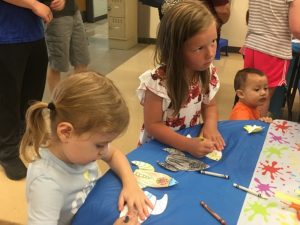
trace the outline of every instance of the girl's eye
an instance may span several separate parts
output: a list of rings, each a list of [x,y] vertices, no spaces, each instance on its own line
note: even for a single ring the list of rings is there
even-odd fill
[[[96,144],[96,146],[95,144],[96,148],[101,149],[99,148],[104,148],[104,145]]]
[[[204,48],[202,47],[200,47],[194,50],[195,52],[200,51]]]

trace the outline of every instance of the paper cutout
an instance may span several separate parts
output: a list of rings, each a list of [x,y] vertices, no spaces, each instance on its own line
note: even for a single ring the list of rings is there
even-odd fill
[[[212,152],[206,155],[206,157],[212,160],[219,161],[222,157],[222,151],[214,150]]]
[[[206,164],[199,160],[187,157],[184,153],[176,149],[172,148],[166,148],[162,149],[170,153],[166,158],[165,162],[158,162],[158,164],[166,169],[173,171],[197,171],[209,168],[210,167]]]
[[[162,214],[165,210],[167,206],[168,202],[168,195],[166,194],[165,193],[161,199],[157,199],[157,197],[151,193],[147,191],[144,191],[145,194],[151,202],[154,208],[152,210],[149,206],[148,209],[148,211],[150,215],[157,215]],[[120,217],[126,216],[128,212],[128,208],[127,205],[125,205],[119,216]],[[149,218],[145,218],[145,220],[140,220],[142,219],[138,218],[139,223],[143,223],[144,221],[148,219]]]
[[[134,171],[134,175],[136,176],[138,184],[141,188],[150,187],[156,188],[160,188],[172,186],[178,183],[175,179],[171,177],[166,174],[160,173],[155,171],[154,167],[151,164],[140,161],[131,161],[131,163],[139,167]]]
[[[162,214],[165,210],[167,206],[168,200],[168,195],[166,194],[164,194],[162,198],[158,200],[157,199],[155,205],[154,203],[154,208],[151,213],[151,215],[157,215]]]
[[[248,133],[256,133],[262,131],[262,129],[265,127],[254,125],[245,125],[244,128]]]

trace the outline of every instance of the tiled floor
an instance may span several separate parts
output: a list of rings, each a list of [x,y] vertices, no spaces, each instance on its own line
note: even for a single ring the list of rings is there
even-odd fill
[[[153,53],[154,45],[149,45],[139,44],[135,47],[127,51],[119,50],[112,50],[108,48],[107,31],[107,25],[106,21],[101,21],[94,24],[88,24],[87,29],[89,34],[95,34],[89,38],[90,44],[90,52],[92,60],[89,68],[106,75],[115,82],[123,94],[129,106],[131,117],[130,125],[126,133],[113,143],[126,153],[136,147],[139,130],[141,126],[143,117],[141,107],[136,96],[135,90],[139,84],[138,77],[141,73],[148,69],[153,67]],[[27,208],[25,196],[25,180],[19,181],[12,181],[6,178],[1,167],[0,167],[0,225],[21,224],[26,224],[26,212]],[[238,69],[242,68],[243,63],[241,55],[231,53],[228,57],[222,56],[220,60],[215,62],[221,82],[221,88],[217,97],[219,108],[219,114],[220,120],[226,120],[231,109],[234,96],[233,85],[232,85],[234,75]],[[45,102],[50,99],[48,90],[46,87],[44,98]],[[299,112],[299,97],[297,97],[297,101],[294,108]],[[108,168],[102,163],[100,163],[101,169],[105,170]],[[10,223],[4,221],[12,221]]]

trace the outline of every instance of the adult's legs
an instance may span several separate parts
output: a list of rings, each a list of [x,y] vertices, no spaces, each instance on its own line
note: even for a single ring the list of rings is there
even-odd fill
[[[50,91],[50,93],[52,93],[54,88],[55,88],[55,86],[59,83],[61,74],[60,72],[54,69],[49,65],[47,71],[47,79],[48,87]]]
[[[69,49],[72,31],[73,21],[72,16],[64,16],[62,17],[54,18],[51,22],[45,26],[45,36],[47,47],[48,53],[49,63],[47,71],[47,81],[50,92],[54,91],[53,90],[60,80],[61,76],[61,72],[67,72],[69,69]]]
[[[45,68],[43,72],[36,69],[38,68],[47,66],[47,55],[45,59],[46,61],[42,66],[41,60],[43,56],[42,52],[36,50],[41,47],[35,43],[4,45],[0,45],[0,58],[0,141],[0,163],[4,169],[8,178],[15,180],[21,179],[26,176],[26,168],[19,157],[19,144],[23,128],[25,112],[28,106],[28,100],[30,99],[41,100],[42,94],[38,96],[32,93],[36,92],[43,93],[44,85],[37,76],[34,76],[36,70],[45,81]],[[26,65],[31,65],[35,69],[31,70]],[[35,53],[36,57],[32,57]]]
[[[2,161],[3,162],[19,156],[18,145],[20,138],[19,134],[20,126],[20,96],[23,77],[24,71],[25,71],[26,59],[28,55],[24,50],[23,46],[13,45],[0,45],[0,114],[0,161],[2,165]],[[19,63],[17,66],[17,61]]]
[[[86,36],[85,31],[84,25],[82,20],[81,13],[78,11],[74,14],[73,19],[73,25],[70,43],[70,50],[69,48],[70,56],[70,62],[74,68],[74,72],[76,73],[83,72],[87,70],[87,65],[89,64],[90,60],[89,52],[88,47],[88,41]]]
[[[78,65],[74,66],[74,73],[78,73],[87,71],[87,65]]]
[[[8,178],[15,180],[21,179],[26,176],[26,168],[19,157],[19,148],[21,124],[20,105],[20,99],[23,77],[26,66],[26,62],[29,55],[24,45],[19,44],[15,45],[0,45],[0,121],[0,163],[4,170]]]
[[[22,86],[21,97],[21,119],[24,120],[27,109],[32,101],[40,101],[42,100],[45,87],[48,60],[46,44],[44,39],[33,43],[31,48],[30,57],[28,60],[25,72]]]

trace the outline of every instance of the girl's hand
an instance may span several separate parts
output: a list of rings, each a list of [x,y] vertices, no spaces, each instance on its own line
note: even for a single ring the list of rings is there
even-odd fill
[[[212,141],[207,139],[203,139],[198,137],[194,138],[187,138],[187,143],[188,149],[185,150],[196,157],[202,157],[211,152],[215,149],[215,142]]]
[[[128,213],[128,215],[117,219],[113,225],[140,225],[139,221],[138,223],[138,218],[136,214],[130,215]]]
[[[43,19],[44,22],[47,23],[52,22],[50,21],[54,18],[53,17],[52,13],[49,7],[44,4],[39,2],[40,1],[35,1],[31,7],[32,12]]]
[[[212,128],[205,126],[205,123],[201,131],[200,136],[204,136],[203,137],[212,141],[215,143],[214,148],[215,149],[220,151],[224,149],[225,143],[225,142],[222,136],[218,130],[217,128]]]
[[[52,10],[59,11],[63,9],[65,5],[65,0],[52,0],[51,5],[50,3],[50,7]]]
[[[130,214],[134,214],[137,210],[139,218],[142,220],[147,219],[145,218],[149,216],[148,207],[152,208],[153,210],[153,206],[151,202],[146,196],[139,186],[135,183],[131,184],[123,187],[123,188],[120,194],[119,199],[118,206],[120,211],[122,211],[125,204],[126,202],[128,209],[128,213]]]

